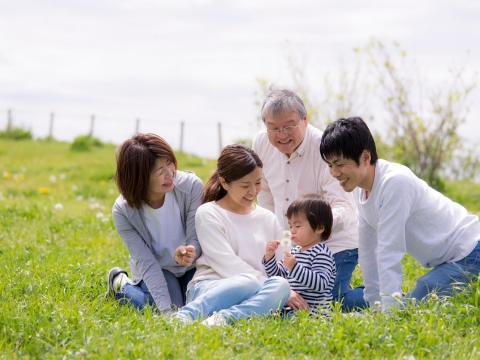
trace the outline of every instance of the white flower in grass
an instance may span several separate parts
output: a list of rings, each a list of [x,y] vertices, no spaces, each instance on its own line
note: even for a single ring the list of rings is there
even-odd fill
[[[292,247],[291,236],[291,232],[289,231],[284,231],[283,234],[283,238],[279,241],[281,241],[281,244],[286,252],[290,252]]]
[[[56,176],[55,175],[51,175],[49,178],[49,181],[52,182],[56,182],[57,180]]]
[[[72,187],[72,191],[77,191],[78,190],[78,186],[74,185],[72,185],[71,189]]]
[[[109,218],[108,217],[104,217],[103,219],[102,217],[102,222],[108,222],[109,220]]]
[[[66,177],[67,176],[63,173],[62,172],[59,176],[60,180],[64,180]]]
[[[82,195],[78,195],[76,198],[77,201],[82,201],[83,200],[83,196]]]
[[[437,294],[433,293],[430,295],[430,297],[433,301],[437,301],[439,299]]]
[[[63,209],[63,205],[60,203],[58,203],[54,205],[54,209],[57,210],[61,210]]]
[[[104,214],[102,212],[98,212],[96,215],[96,218],[99,219],[103,219],[104,218]]]
[[[391,296],[397,300],[401,300],[402,296],[402,294],[398,292],[396,292],[392,294],[393,295]]]
[[[108,192],[109,194],[113,195],[115,193],[114,189],[109,189]]]

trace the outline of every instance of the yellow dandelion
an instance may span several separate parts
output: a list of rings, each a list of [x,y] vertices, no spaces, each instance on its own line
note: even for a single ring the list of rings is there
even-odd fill
[[[49,194],[51,192],[50,189],[44,187],[40,187],[42,188],[38,188],[40,189],[38,190],[40,194]]]
[[[101,180],[100,183],[101,186],[105,186],[106,185],[106,181],[105,180]]]
[[[18,175],[16,179],[15,178],[16,184],[17,184],[21,183],[25,178],[24,174],[22,173]]]
[[[3,172],[3,177],[6,179],[10,179],[12,178],[12,174],[6,171]]]

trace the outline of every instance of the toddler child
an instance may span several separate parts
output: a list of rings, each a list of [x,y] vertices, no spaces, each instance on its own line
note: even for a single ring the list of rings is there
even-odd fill
[[[320,196],[316,194],[307,194],[291,203],[287,211],[287,217],[293,241],[295,245],[290,252],[284,250],[285,258],[280,261],[276,261],[275,252],[281,242],[277,240],[269,240],[266,246],[266,252],[262,261],[268,276],[280,276],[286,278],[289,282],[291,289],[303,297],[310,307],[310,316],[321,315],[327,315],[327,310],[331,310],[330,303],[332,299],[332,291],[336,275],[336,268],[334,259],[329,249],[323,242],[330,237],[333,223],[333,217],[330,205]],[[291,313],[294,309],[285,305],[284,310]]]

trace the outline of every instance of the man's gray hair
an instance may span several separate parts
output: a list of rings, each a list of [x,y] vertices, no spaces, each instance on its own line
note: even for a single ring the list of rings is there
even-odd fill
[[[304,103],[296,93],[290,90],[284,89],[273,89],[267,96],[264,101],[261,108],[261,117],[264,123],[265,121],[265,117],[268,115],[276,116],[287,110],[287,111],[294,112],[298,113],[301,119],[303,119],[307,113]]]

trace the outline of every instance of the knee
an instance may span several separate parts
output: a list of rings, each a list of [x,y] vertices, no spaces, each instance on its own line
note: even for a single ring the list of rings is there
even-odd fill
[[[236,281],[238,282],[238,286],[247,289],[257,291],[261,288],[261,285],[257,277],[251,274],[246,273],[242,273],[234,276]]]
[[[275,276],[266,280],[272,287],[276,288],[280,296],[288,298],[290,295],[290,285],[288,281],[285,278],[277,276]]]

